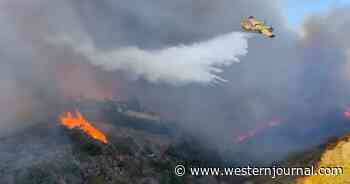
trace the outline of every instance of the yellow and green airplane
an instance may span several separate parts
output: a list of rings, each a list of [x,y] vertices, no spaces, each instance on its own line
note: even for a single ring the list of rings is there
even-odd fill
[[[242,29],[247,32],[253,32],[262,34],[265,36],[271,38],[276,36],[273,33],[273,28],[267,25],[266,25],[264,21],[261,21],[257,20],[254,16],[250,16],[248,17],[243,19],[241,23]]]

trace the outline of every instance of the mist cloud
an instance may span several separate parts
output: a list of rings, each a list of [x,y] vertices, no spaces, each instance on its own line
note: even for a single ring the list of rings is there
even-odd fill
[[[96,48],[96,46],[91,40],[86,42],[77,42],[64,36],[60,39],[56,39],[55,43],[60,44],[67,44],[79,53],[86,57],[89,62],[102,68],[109,71],[120,70],[126,71],[128,75],[137,78],[142,77],[151,82],[161,82],[173,84],[183,84],[195,82],[202,83],[208,83],[222,81],[226,81],[218,75],[222,72],[221,66],[230,66],[235,62],[239,62],[239,57],[247,54],[248,44],[248,33],[232,32],[231,33],[220,35],[209,40],[186,45],[180,45],[159,49],[147,50],[134,46],[125,47],[114,49],[104,49]]]

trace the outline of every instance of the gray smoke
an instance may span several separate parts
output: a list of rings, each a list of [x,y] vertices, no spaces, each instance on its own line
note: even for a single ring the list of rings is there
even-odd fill
[[[328,135],[339,133],[336,118],[325,118],[335,110],[343,108],[349,100],[349,43],[348,39],[349,15],[349,6],[311,17],[304,23],[302,36],[288,29],[279,1],[243,0],[182,0],[174,1],[154,0],[150,2],[113,0],[97,1],[93,0],[55,1],[42,0],[36,1],[3,0],[0,4],[0,52],[2,56],[0,63],[1,100],[0,117],[0,128],[4,132],[21,127],[28,122],[28,116],[44,114],[61,101],[66,94],[94,91],[94,96],[98,96],[110,87],[116,96],[137,96],[146,107],[161,113],[165,118],[177,120],[183,128],[202,139],[204,143],[224,149],[235,146],[233,141],[236,135],[249,131],[277,116],[282,122],[283,129],[258,143],[254,142],[249,148],[237,148],[262,159],[266,155],[280,154],[276,147],[281,147],[281,154],[312,144],[320,143]],[[249,53],[246,53],[247,46],[245,36],[239,32],[241,18],[252,14],[264,20],[275,28],[276,38],[268,39],[257,35],[249,40]],[[74,41],[66,45],[54,45],[47,41],[57,35],[65,35]],[[216,80],[219,76],[227,82],[214,88],[196,84]],[[128,79],[130,72],[132,77],[138,77],[136,81]],[[231,65],[238,57],[241,62]],[[168,85],[168,82],[187,85]],[[315,140],[310,143],[303,140]],[[202,56],[206,59],[197,59]]]

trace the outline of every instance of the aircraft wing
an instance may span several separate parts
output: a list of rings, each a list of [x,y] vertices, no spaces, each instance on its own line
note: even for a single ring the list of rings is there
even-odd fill
[[[274,37],[273,30],[273,28],[267,25],[266,25],[264,21],[260,21],[255,18],[256,17],[250,16],[248,18],[244,18],[241,23],[241,28],[242,26],[243,31],[250,32],[254,32],[263,34],[263,35],[271,38]]]

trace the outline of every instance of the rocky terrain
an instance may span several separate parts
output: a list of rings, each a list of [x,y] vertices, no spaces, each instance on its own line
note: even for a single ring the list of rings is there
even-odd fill
[[[187,166],[220,167],[224,166],[235,167],[244,155],[232,154],[233,161],[223,161],[221,155],[214,148],[210,149],[184,133],[173,123],[165,122],[154,113],[150,114],[138,106],[132,107],[111,101],[103,102],[88,102],[73,104],[74,108],[81,110],[92,125],[104,132],[108,140],[107,144],[98,141],[77,128],[69,129],[59,124],[57,117],[48,117],[28,128],[11,136],[0,138],[0,183],[9,184],[149,184],[180,184],[184,183],[213,184],[223,184],[227,183],[240,184],[314,184],[342,183],[349,180],[348,176],[323,178],[311,177],[282,176],[273,179],[269,176],[259,177],[194,177],[189,176],[179,177],[174,174],[174,167],[180,163]],[[304,167],[326,165],[340,165],[345,167],[345,171],[349,170],[350,153],[349,148],[349,134],[339,138],[334,138],[327,143],[302,152],[291,153],[289,157],[278,162],[279,166],[288,167]],[[73,109],[71,104],[61,109]],[[126,112],[136,112],[131,114]]]
[[[69,129],[62,126],[54,118],[51,123],[44,122],[36,124],[12,136],[0,139],[0,156],[2,160],[0,164],[0,183],[13,184],[108,184],[127,184],[131,183],[140,184],[155,184],[160,183],[164,184],[191,183],[207,183],[207,181],[217,182],[217,179],[210,177],[195,178],[187,177],[176,177],[173,172],[175,165],[180,162],[193,163],[205,162],[210,156],[189,153],[200,153],[196,147],[179,140],[173,133],[169,126],[157,121],[148,118],[144,119],[124,114],[116,108],[105,103],[98,113],[92,110],[92,106],[82,105],[77,107],[90,118],[96,120],[90,122],[106,134],[109,142],[105,144],[92,138],[77,128]],[[102,113],[106,115],[99,119],[97,115]]]

